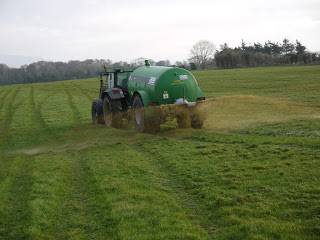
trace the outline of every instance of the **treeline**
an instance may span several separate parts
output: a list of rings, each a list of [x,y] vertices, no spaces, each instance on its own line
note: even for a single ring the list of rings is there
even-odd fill
[[[41,61],[37,62],[17,68],[11,68],[4,64],[0,64],[0,84],[30,83],[41,82],[57,81],[62,80],[77,79],[93,77],[97,77],[102,70],[104,66],[110,69],[114,68],[118,68],[131,69],[144,64],[145,58],[139,58],[129,63],[121,61],[113,63],[111,60],[97,59],[94,60],[90,59],[82,61],[57,62]],[[156,62],[151,60],[152,65],[166,66],[170,66],[170,60],[165,60]]]
[[[37,82],[45,82],[61,80],[82,78],[86,78],[99,75],[97,74],[101,71],[101,67],[105,64],[110,65],[110,60],[87,60],[83,61],[56,62],[41,61],[37,62],[17,68],[11,68],[4,64],[0,64],[0,84],[28,83]]]
[[[295,43],[291,43],[288,39],[284,39],[282,43],[268,41],[263,44],[260,43],[246,44],[243,40],[240,47],[231,48],[226,44],[220,46],[220,50],[216,51],[214,55],[214,63],[210,65],[221,68],[247,67],[262,66],[278,65],[295,64],[303,64],[320,63],[320,57],[319,53],[314,53],[307,51],[307,47],[303,45],[300,41],[296,40]]]

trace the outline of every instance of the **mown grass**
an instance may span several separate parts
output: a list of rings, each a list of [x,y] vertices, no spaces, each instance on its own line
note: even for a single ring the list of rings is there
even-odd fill
[[[78,80],[51,83],[5,86],[0,89],[0,239],[318,239],[320,235],[320,82],[320,66],[307,67],[278,67],[195,72],[200,85],[211,99],[206,106],[208,113],[204,130],[179,130],[169,124],[157,135],[141,134],[132,129],[109,129],[102,126],[95,126],[90,123],[90,101],[96,96],[99,84],[98,79]]]
[[[319,106],[320,69],[319,66],[298,66],[296,67],[275,67],[253,68],[234,69],[224,70],[200,71],[194,73],[198,80],[201,87],[205,89],[208,97],[212,97],[230,95],[245,95],[268,96],[299,101]]]

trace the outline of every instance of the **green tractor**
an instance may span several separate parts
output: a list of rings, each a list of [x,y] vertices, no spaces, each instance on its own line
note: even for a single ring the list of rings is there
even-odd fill
[[[133,118],[137,130],[143,132],[156,132],[160,130],[160,125],[170,117],[177,118],[177,123],[180,128],[201,128],[203,124],[203,118],[199,106],[205,99],[204,95],[199,87],[195,78],[192,73],[182,68],[172,67],[151,66],[146,59],[145,66],[139,67],[132,71],[121,71],[123,70],[105,71],[100,74],[100,89],[99,98],[93,101],[92,106],[92,119],[93,123],[99,123],[114,127],[121,127],[123,123],[123,119],[129,119]]]

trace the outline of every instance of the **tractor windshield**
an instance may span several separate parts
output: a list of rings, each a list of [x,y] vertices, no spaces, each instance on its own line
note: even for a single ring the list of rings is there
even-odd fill
[[[117,84],[119,87],[127,89],[128,85],[129,72],[122,72],[121,74],[121,72],[117,74]]]

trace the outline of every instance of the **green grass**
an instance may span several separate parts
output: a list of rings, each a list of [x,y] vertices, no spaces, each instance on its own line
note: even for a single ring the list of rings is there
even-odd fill
[[[320,66],[300,66],[298,67],[276,67],[254,68],[233,69],[227,70],[199,71],[194,73],[198,79],[200,86],[205,89],[208,97],[212,97],[230,95],[240,95],[244,94],[248,95],[267,96],[282,98],[286,98],[293,100],[300,101],[318,106],[320,105],[319,97],[320,79]]]
[[[319,239],[320,230],[320,66],[306,67],[277,67],[194,72],[200,85],[210,99],[205,107],[208,112],[204,130],[176,129],[173,123],[163,126],[162,131],[156,135],[138,133],[132,129],[113,129],[90,124],[90,104],[98,91],[99,81],[94,79],[35,84],[4,86],[0,87],[0,239],[315,239]]]

